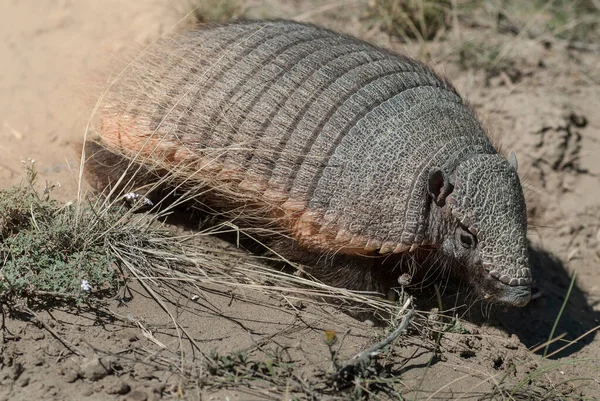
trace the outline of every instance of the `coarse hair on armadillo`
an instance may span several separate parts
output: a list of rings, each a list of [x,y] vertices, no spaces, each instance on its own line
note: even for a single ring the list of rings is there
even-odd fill
[[[191,31],[162,40],[131,64],[104,99],[99,132],[102,143],[112,150],[144,158],[143,164],[156,166],[211,188],[228,198],[245,199],[261,204],[276,217],[288,218],[290,226],[301,238],[328,249],[351,245],[374,247],[376,242],[411,245],[423,238],[424,223],[412,218],[422,214],[426,196],[410,196],[412,191],[424,190],[426,165],[443,165],[444,149],[451,146],[465,154],[483,149],[495,152],[489,140],[451,85],[426,67],[407,57],[390,53],[363,42],[318,27],[284,21],[238,23]],[[404,224],[399,225],[384,212],[405,211]],[[375,216],[385,219],[376,231],[367,223]],[[437,113],[443,120],[438,122],[445,130],[435,130],[430,126]],[[330,238],[335,228],[342,233],[338,241]],[[329,236],[319,235],[322,221]],[[438,157],[426,161],[424,156],[436,153]],[[380,203],[373,200],[376,193],[383,195]],[[454,118],[440,112],[439,107],[448,110]],[[404,133],[401,126],[412,126]]]
[[[431,228],[432,182],[444,177],[452,177],[459,163],[480,155],[500,156],[473,112],[450,83],[426,66],[406,56],[395,54],[354,38],[312,25],[287,21],[248,21],[202,27],[161,39],[132,62],[114,81],[101,103],[96,126],[97,144],[113,154],[134,162],[158,176],[168,173],[176,185],[210,190],[214,209],[251,227],[268,228],[292,239],[303,248],[326,254],[379,254],[400,253],[436,244],[438,226]],[[445,178],[438,188],[441,202],[451,188]]]

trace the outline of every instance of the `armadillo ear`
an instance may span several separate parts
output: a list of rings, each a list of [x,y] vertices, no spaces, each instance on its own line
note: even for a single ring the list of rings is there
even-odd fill
[[[453,184],[449,182],[447,175],[439,168],[436,167],[429,171],[428,182],[428,191],[430,195],[438,206],[443,207],[445,204],[446,197],[451,193],[454,188]]]
[[[516,155],[512,150],[509,155],[508,160],[509,164],[513,167],[516,172],[518,168],[518,165]]]

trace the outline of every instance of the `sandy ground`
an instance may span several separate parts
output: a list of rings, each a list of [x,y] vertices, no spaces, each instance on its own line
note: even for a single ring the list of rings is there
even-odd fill
[[[0,173],[4,185],[21,181],[22,160],[35,159],[45,179],[52,182],[59,180],[64,186],[64,198],[71,196],[75,183],[73,171],[78,170],[79,158],[76,143],[82,141],[87,121],[94,100],[98,98],[102,89],[97,81],[100,71],[106,71],[114,60],[122,57],[121,50],[145,46],[154,38],[175,25],[184,13],[165,1],[102,1],[98,2],[62,1],[26,2],[5,0],[1,2],[2,12],[0,16],[2,73],[0,79],[2,95],[0,106],[1,125],[0,134],[2,139]]]
[[[286,2],[248,1],[248,16],[296,17],[359,35],[373,42],[415,55],[428,54],[436,68],[446,74],[469,100],[507,150],[515,150],[528,192],[536,298],[524,309],[496,308],[482,317],[478,311],[465,313],[471,335],[447,337],[442,344],[443,356],[430,363],[427,347],[410,342],[387,357],[391,371],[400,376],[415,399],[484,398],[507,377],[518,383],[547,362],[554,365],[535,377],[529,395],[535,400],[553,387],[566,397],[595,399],[600,392],[600,341],[595,330],[600,324],[600,114],[600,54],[567,49],[567,43],[557,40],[546,43],[519,36],[505,39],[515,63],[511,72],[489,77],[484,72],[460,68],[453,57],[457,49],[438,43],[405,48],[377,30],[360,25],[352,8],[340,11],[322,2]],[[93,100],[101,94],[97,73],[108,70],[130,50],[142,48],[177,23],[185,14],[186,8],[169,1],[65,0],[28,1],[0,0],[0,184],[4,187],[19,182],[23,176],[22,160],[35,159],[43,180],[62,183],[55,195],[63,201],[76,197],[79,157],[76,144],[82,141]],[[158,344],[146,335],[148,329],[158,341],[171,346],[178,341],[169,325],[169,318],[140,291],[126,307],[112,306],[123,321],[104,322],[95,310],[40,312],[36,323],[26,314],[8,318],[0,356],[0,399],[145,400],[167,398],[200,399],[207,391],[181,393],[178,376],[172,369],[160,369],[144,360],[112,360],[112,369],[103,371],[97,356],[150,348]],[[330,306],[297,306],[267,296],[207,290],[204,298],[179,317],[200,345],[223,352],[249,348],[269,355],[268,347],[288,345],[291,357],[308,377],[331,364],[327,349],[322,340],[323,330],[351,331],[341,353],[348,357],[374,341],[383,332]],[[552,349],[582,338],[546,362],[528,350],[547,340],[575,271],[576,283],[554,334],[566,334]],[[250,394],[222,390],[212,395],[213,399],[285,399],[263,389]],[[70,352],[52,333],[68,340],[82,355]],[[486,34],[475,29],[456,33],[466,39],[471,35]],[[405,365],[397,362],[412,355]],[[181,307],[173,300],[174,311]]]

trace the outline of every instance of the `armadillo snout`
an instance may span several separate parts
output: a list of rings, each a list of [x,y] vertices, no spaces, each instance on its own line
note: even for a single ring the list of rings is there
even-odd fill
[[[531,285],[512,286],[501,284],[495,287],[494,295],[487,295],[487,299],[500,303],[513,306],[522,307],[528,304],[531,298]]]
[[[468,279],[473,286],[478,289],[483,299],[492,302],[513,306],[521,307],[527,305],[531,298],[531,285],[532,281],[530,269],[528,267],[518,268],[500,269],[500,266],[493,266],[487,263],[482,263],[481,267],[474,271],[470,271]],[[498,274],[501,269],[505,274]]]
[[[451,213],[459,227],[454,239],[454,254],[464,260],[468,270],[469,278],[487,299],[511,305],[520,306],[526,305],[530,298],[530,287],[532,279],[528,256],[526,204],[518,175],[513,164],[497,154],[481,154],[462,161],[455,171],[454,189],[447,200]],[[470,241],[464,243],[465,238]]]

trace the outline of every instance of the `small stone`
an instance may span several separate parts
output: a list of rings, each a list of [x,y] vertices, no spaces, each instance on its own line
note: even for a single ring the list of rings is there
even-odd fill
[[[139,338],[137,330],[133,329],[125,329],[118,333],[118,337],[129,342],[134,342],[139,340]]]
[[[23,366],[20,362],[15,362],[12,366],[11,372],[11,376],[12,380],[16,381],[21,375],[24,371],[25,370]]]
[[[164,392],[166,388],[166,384],[164,383],[159,383],[155,385],[152,388],[153,393],[155,393],[161,396]]]
[[[571,112],[569,116],[569,120],[577,127],[582,128],[586,126],[588,122],[587,118],[574,112]]]
[[[74,346],[78,346],[81,345],[81,337],[80,335],[76,335],[72,338],[71,342]]]
[[[139,390],[135,390],[128,394],[125,400],[128,401],[145,401],[149,398],[145,392]]]
[[[516,335],[512,334],[509,339],[509,342],[505,343],[504,346],[508,349],[510,349],[515,350],[519,348],[520,341]]]
[[[14,358],[13,355],[9,354],[8,355],[4,353],[3,354],[5,355],[2,355],[2,363],[3,367],[12,367],[14,362]]]
[[[560,227],[557,232],[558,236],[569,236],[575,234],[576,230],[576,227],[571,225],[565,225],[561,227]]]
[[[179,389],[179,384],[177,383],[172,383],[165,387],[166,392],[171,394],[175,394],[178,393]]]
[[[85,397],[91,396],[94,392],[93,388],[91,386],[86,388],[82,391],[81,395]]]
[[[151,379],[155,378],[155,371],[153,367],[147,364],[140,363],[136,363],[134,366],[133,371],[136,378],[141,379]]]
[[[69,369],[64,372],[64,378],[65,382],[70,383],[72,383],[79,379],[79,373],[73,370]]]
[[[84,377],[92,381],[96,381],[100,380],[108,375],[112,372],[111,364],[109,360],[101,359],[97,357],[93,357],[91,358],[84,358],[80,368],[81,368],[81,372]]]
[[[104,385],[99,381],[92,383],[92,388],[94,393],[98,393],[102,391],[104,389]]]
[[[291,300],[291,305],[293,308],[298,310],[302,310],[306,309],[306,305],[301,301],[303,300],[293,300],[292,302]]]
[[[28,377],[23,376],[18,380],[17,384],[21,387],[25,387],[28,386],[30,382],[30,378]]]
[[[29,336],[32,340],[37,341],[39,341],[45,339],[45,335],[42,331],[38,330],[36,330],[29,335]]]
[[[108,394],[114,395],[115,394],[123,395],[128,393],[130,390],[130,386],[126,383],[125,383],[120,379],[114,376],[108,376],[103,381],[104,387],[104,391]]]

